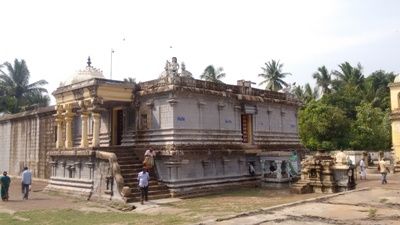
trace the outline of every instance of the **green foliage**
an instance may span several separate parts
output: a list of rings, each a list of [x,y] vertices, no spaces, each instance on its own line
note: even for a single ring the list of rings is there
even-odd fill
[[[313,78],[316,79],[317,86],[322,89],[321,90],[322,95],[331,93],[331,91],[330,87],[332,83],[331,76],[331,74],[330,74],[325,66],[323,66],[318,68],[318,71],[313,74]]]
[[[216,68],[212,65],[208,65],[210,66],[207,66],[203,73],[200,77],[202,79],[206,81],[209,81],[219,83],[224,83],[220,80],[226,76],[226,75],[227,74],[223,73],[223,68],[221,67]]]
[[[374,108],[371,103],[362,103],[361,105],[356,107],[357,114],[357,118],[352,124],[351,130],[352,136],[350,143],[351,149],[360,150],[374,150],[389,149],[391,144],[390,139],[390,124],[388,112],[384,112],[379,108],[376,107]]]
[[[299,128],[300,136],[304,145],[311,150],[316,150],[321,149],[330,150],[343,148],[347,145],[348,141],[347,137],[350,129],[350,123],[343,110],[334,106],[325,104],[320,101],[311,101],[306,107],[299,112]]]
[[[283,80],[287,75],[291,75],[290,73],[286,73],[282,72],[282,69],[283,65],[278,61],[272,60],[269,62],[265,63],[265,67],[261,67],[262,71],[264,72],[258,75],[259,76],[265,79],[259,85],[267,84],[265,89],[268,90],[276,91],[281,90],[284,86],[288,86],[288,84],[284,81]]]
[[[318,97],[318,89],[316,88],[312,89],[309,83],[307,83],[304,87],[302,86],[295,86],[291,91],[291,93],[295,95],[299,100],[306,104],[313,100],[316,100]]]
[[[27,66],[24,60],[19,61],[18,59],[15,59],[14,64],[6,62],[0,66],[0,112],[5,112],[16,113],[26,109],[33,105],[44,106],[48,106],[50,99],[46,94],[47,90],[41,86],[45,85],[48,82],[44,80],[40,80],[30,84],[29,82],[30,74]]]
[[[388,87],[389,83],[394,82],[395,74],[379,70],[364,78],[361,64],[353,67],[350,63],[346,62],[339,65],[339,69],[332,72],[335,78],[329,82],[330,77],[327,69],[323,66],[318,69],[313,75],[317,82],[317,86],[322,89],[323,96],[319,100],[313,101],[306,97],[306,88],[296,87],[293,92],[297,96],[306,104],[299,114],[299,122],[300,136],[304,145],[312,150],[319,149],[342,149],[369,150],[381,150],[390,149],[391,143],[391,130],[389,118],[390,106],[390,91]],[[309,93],[311,89],[307,87]]]

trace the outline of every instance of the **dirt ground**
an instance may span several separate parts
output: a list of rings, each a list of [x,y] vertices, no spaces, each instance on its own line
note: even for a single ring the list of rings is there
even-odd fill
[[[14,212],[41,209],[54,209],[75,208],[77,199],[69,199],[62,196],[52,195],[47,194],[42,192],[45,187],[46,187],[47,183],[42,181],[35,181],[32,183],[30,195],[28,200],[22,200],[20,178],[16,178],[12,177],[11,184],[9,192],[9,202],[0,202],[0,212],[4,211],[9,212]]]
[[[364,220],[363,224],[400,224],[400,202],[400,174],[388,174],[388,184],[380,185],[380,174],[370,174],[366,181],[357,180],[357,190],[366,189],[329,198],[290,205],[291,203],[326,196],[326,194],[309,194],[303,195],[291,194],[288,188],[273,189],[269,188],[259,188],[235,191],[221,194],[190,199],[164,199],[151,201],[143,205],[135,203],[136,209],[128,213],[135,213],[152,216],[155,220],[146,223],[151,224],[157,224],[157,217],[176,217],[189,222],[173,223],[168,224],[314,224],[362,224],[358,222]],[[119,211],[107,205],[75,198],[42,192],[47,183],[42,181],[34,181],[29,200],[22,200],[21,188],[18,178],[12,178],[10,193],[10,200],[6,202],[0,202],[0,213],[12,214],[36,210],[48,211],[61,210],[77,210],[81,212],[94,212],[98,213]],[[290,204],[281,207],[280,204]],[[278,206],[278,210],[271,208]]]
[[[227,217],[214,220],[204,221],[197,224],[208,225],[226,225],[247,224],[268,225],[272,224],[287,225],[297,224],[314,225],[330,225],[335,224],[348,225],[400,225],[400,174],[392,174],[388,175],[388,184],[382,185],[380,181],[380,174],[369,174],[367,180],[357,181],[357,189],[353,191],[323,196],[312,201],[307,201],[286,205],[282,207],[271,208],[267,208]]]

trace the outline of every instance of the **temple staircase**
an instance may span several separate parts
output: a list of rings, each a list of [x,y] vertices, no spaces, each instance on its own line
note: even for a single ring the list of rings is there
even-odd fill
[[[140,171],[142,171],[143,166],[142,162],[136,154],[130,148],[129,150],[124,148],[112,151],[116,154],[118,163],[120,165],[121,173],[124,179],[124,186],[129,186],[131,191],[131,195],[127,197],[127,202],[136,202],[140,201],[141,196],[140,191],[138,188],[138,183],[137,176]],[[149,189],[148,194],[149,200],[159,199],[164,198],[169,198],[171,197],[169,189],[164,185],[160,181],[159,183],[154,168],[149,171],[150,175]]]

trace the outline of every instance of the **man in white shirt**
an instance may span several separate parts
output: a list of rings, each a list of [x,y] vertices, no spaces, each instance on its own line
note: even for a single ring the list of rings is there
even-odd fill
[[[146,167],[144,167],[142,171],[138,173],[138,183],[141,193],[141,204],[143,204],[143,201],[148,201],[148,191],[149,181],[150,177]]]
[[[28,169],[28,167],[24,167],[24,170],[21,175],[22,191],[24,201],[26,199],[27,201],[29,194],[29,186],[31,185],[32,181],[32,174]]]
[[[364,180],[362,179],[366,180],[366,174],[367,176],[366,171],[366,165],[363,159],[361,159],[359,163],[360,171],[360,180]]]

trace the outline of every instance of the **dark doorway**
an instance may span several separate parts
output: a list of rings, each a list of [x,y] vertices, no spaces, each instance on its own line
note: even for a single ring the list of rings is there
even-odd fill
[[[123,129],[123,110],[121,109],[115,109],[113,110],[112,121],[112,145],[121,145],[122,141]]]

